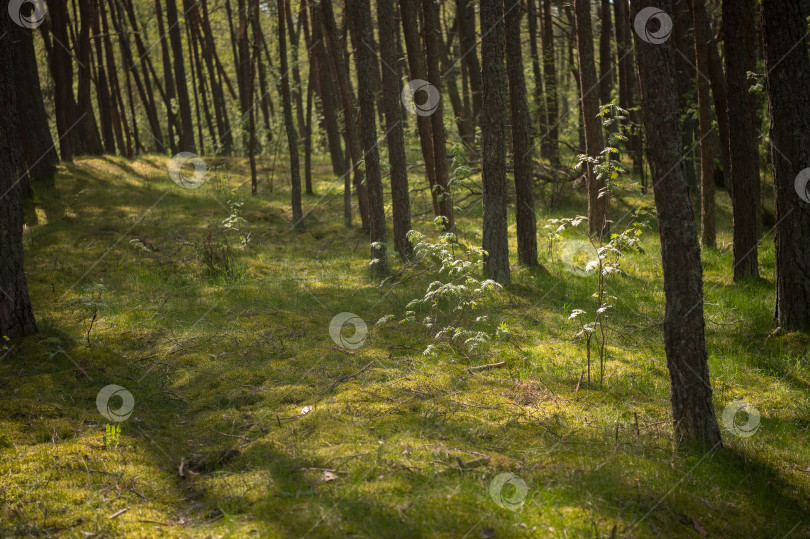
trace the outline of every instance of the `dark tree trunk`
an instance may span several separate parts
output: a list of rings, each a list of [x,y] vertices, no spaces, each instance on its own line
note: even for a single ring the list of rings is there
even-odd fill
[[[313,75],[313,65],[310,61],[309,69],[307,89],[306,122],[306,126],[304,146],[305,154],[305,189],[307,194],[314,194],[312,179],[312,167],[311,163],[312,149],[312,115],[314,86]]]
[[[303,101],[301,92],[302,88],[300,73],[298,65],[298,46],[300,35],[301,18],[298,19],[298,29],[294,28],[291,13],[291,9],[289,0],[285,1],[285,15],[287,26],[288,35],[290,40],[290,49],[293,60],[291,70],[293,77],[293,85],[291,88],[291,96],[296,108],[296,118],[298,125],[298,132],[303,135],[305,128],[305,123]]]
[[[712,123],[710,85],[703,74],[708,72],[708,49],[704,32],[705,9],[703,0],[690,0],[690,7],[692,14],[694,30],[694,45],[697,64],[698,107],[699,111],[701,170],[701,241],[704,248],[716,248],[715,222],[714,215],[715,210],[714,191],[714,162],[710,134],[713,128]]]
[[[530,54],[532,63],[532,72],[534,80],[534,85],[533,100],[540,133],[544,133],[548,130],[546,110],[546,105],[543,100],[543,80],[540,65],[540,54],[538,44],[538,12],[536,2],[543,0],[527,0],[527,15],[529,31]],[[541,156],[548,158],[548,149],[545,137],[541,146]]]
[[[403,33],[406,45],[410,76],[410,81],[423,80],[427,78],[424,53],[419,34],[418,20],[419,6],[419,0],[400,0],[400,12],[402,16]],[[417,114],[417,125],[422,153],[425,164],[426,174],[431,193],[435,217],[441,215],[437,193],[435,188],[436,182],[435,162],[433,150],[432,124],[429,116]],[[420,95],[416,95],[413,99],[417,99]]]
[[[49,0],[48,5],[50,27],[55,44],[50,57],[50,67],[54,84],[54,102],[57,131],[59,138],[60,157],[64,161],[72,161],[74,155],[80,152],[81,146],[80,131],[77,124],[79,118],[76,113],[77,107],[73,93],[73,67],[72,56],[66,48],[69,42],[67,30],[68,21],[67,6],[62,0]]]
[[[733,274],[735,282],[758,277],[758,243],[756,210],[757,206],[755,197],[759,196],[759,181],[755,174],[753,153],[754,147],[746,68],[746,50],[748,38],[745,34],[745,12],[752,7],[749,0],[722,0],[725,43],[726,76],[730,141],[731,181],[730,190],[733,209]]]
[[[614,12],[618,60],[619,82],[619,106],[629,112],[630,128],[627,134],[628,139],[627,143],[628,149],[632,156],[634,173],[642,175],[642,186],[644,186],[643,168],[642,139],[640,132],[640,114],[636,109],[637,103],[636,97],[637,87],[634,63],[634,55],[631,37],[631,28],[629,20],[629,8],[626,0],[614,0]]]
[[[360,124],[364,153],[369,210],[369,217],[371,248],[371,261],[370,266],[372,278],[381,278],[389,273],[386,251],[386,240],[385,217],[379,155],[377,148],[374,87],[374,76],[376,57],[371,39],[371,21],[368,0],[347,0],[347,17],[351,24],[355,42],[355,59],[358,78],[358,100],[360,108]]]
[[[722,442],[714,410],[705,343],[702,285],[702,270],[697,232],[683,169],[673,55],[670,43],[654,44],[646,43],[637,37],[635,41],[648,157],[652,173],[661,244],[666,304],[664,324],[665,347],[671,384],[670,395],[677,443],[712,448]],[[633,17],[643,8],[653,3],[648,0],[633,0],[632,5]],[[671,13],[671,0],[657,0],[655,6]]]
[[[285,32],[284,0],[278,0],[278,32],[281,82],[280,81],[283,112],[290,158],[291,190],[291,197],[293,228],[303,228],[303,215],[301,197],[301,186],[299,166],[298,143],[298,135],[294,126],[290,90]]]
[[[30,179],[34,180],[52,177],[59,159],[55,150],[44,105],[37,67],[32,31],[28,29],[14,26],[10,36],[13,42],[14,80],[17,99],[17,124],[19,128],[19,139],[21,143]]]
[[[404,135],[401,119],[400,82],[399,76],[395,68],[397,60],[396,46],[393,38],[397,27],[392,0],[377,0],[380,55],[382,66],[382,84],[386,123],[386,136],[390,166],[394,247],[401,256],[408,257],[411,253],[411,246],[407,238],[407,232],[411,229],[410,208]]]
[[[432,132],[436,188],[440,214],[443,218],[444,230],[449,231],[454,229],[453,202],[448,186],[448,168],[446,150],[446,143],[443,120],[443,104],[440,98],[435,110],[430,116]],[[439,68],[439,59],[442,53],[442,46],[440,24],[438,18],[438,10],[435,4],[435,0],[421,0],[427,74],[426,80],[436,88],[441,96],[442,82],[442,74]]]
[[[174,133],[180,131],[173,109],[172,103],[176,97],[174,78],[172,72],[172,66],[168,40],[163,37],[160,40],[161,46],[163,70],[165,89],[164,102],[166,110],[169,144],[172,154],[177,153],[177,141]],[[160,36],[165,36],[162,12],[161,7],[161,0],[155,0],[156,17],[158,25],[158,32]]]
[[[535,216],[532,170],[532,146],[530,120],[522,61],[519,0],[503,0],[504,19],[506,63],[511,109],[514,175],[516,194],[517,251],[519,263],[532,267],[537,265],[536,214]]]
[[[507,221],[507,203],[505,161],[505,141],[506,91],[505,87],[506,71],[504,65],[504,10],[500,0],[481,0],[480,7],[481,27],[489,29],[482,37],[482,71],[483,97],[481,121],[482,131],[483,232],[484,266],[484,276],[502,284],[510,283],[510,274]]]
[[[78,89],[77,114],[79,118],[80,153],[91,155],[99,155],[104,152],[92,105],[91,86],[91,73],[90,68],[91,50],[90,35],[91,17],[90,0],[78,0],[80,27],[78,38],[77,62],[78,66]]]
[[[612,71],[613,63],[611,41],[611,5],[610,0],[601,0],[600,18],[599,65],[599,95],[601,104],[606,104],[610,102],[614,76]]]
[[[102,25],[102,33],[112,101],[111,113],[116,141],[119,148],[119,152],[128,158],[132,158],[133,152],[130,134],[126,117],[125,105],[122,97],[118,78],[115,58],[105,5],[105,2],[98,2],[99,12]]]
[[[720,155],[723,166],[724,186],[730,190],[731,180],[730,147],[730,132],[728,114],[726,80],[718,50],[718,46],[711,29],[708,19],[704,20],[704,35],[707,39],[709,70],[708,74],[711,82],[712,95],[718,126],[719,137],[721,142],[721,150]]]
[[[37,329],[30,300],[24,268],[23,227],[23,201],[22,180],[27,174],[22,149],[18,139],[19,131],[15,79],[24,75],[15,73],[13,37],[15,33],[12,20],[4,13],[0,20],[0,70],[4,75],[0,80],[0,101],[7,109],[0,117],[0,337],[16,338],[36,333]]]
[[[457,14],[459,30],[461,54],[469,75],[472,95],[474,127],[480,125],[480,117],[482,102],[482,88],[481,69],[478,59],[476,39],[475,11],[474,4],[468,0],[456,0]],[[403,27],[405,24],[404,19],[406,15],[404,2],[400,0],[401,12],[403,16]],[[403,28],[407,40],[408,29]],[[417,78],[412,71],[410,79]],[[409,57],[412,52],[408,50]]]
[[[810,164],[810,64],[805,46],[795,46],[806,37],[807,28],[798,0],[763,0],[761,9],[770,117],[770,135],[773,146],[772,157],[774,172],[776,268],[776,323],[786,331],[810,329],[810,225],[810,185],[807,180]],[[801,172],[802,181],[796,182]]]
[[[223,155],[231,155],[233,148],[233,137],[231,131],[223,89],[216,76],[214,60],[218,60],[209,18],[207,0],[202,0],[202,15],[201,26],[203,45],[205,52],[203,56],[209,76],[210,85],[218,136],[217,142]]]
[[[689,35],[693,32],[692,21],[685,0],[674,0],[673,5],[675,11],[672,15],[674,20],[673,27],[673,44],[678,51],[675,55],[680,59],[676,63],[677,85],[681,115],[681,124],[682,146],[684,150],[684,171],[691,194],[696,198],[698,190],[698,179],[695,169],[695,160],[694,143],[696,136],[697,125],[693,112],[695,101],[695,69],[696,61],[694,53],[694,39]]]
[[[576,0],[575,7],[577,46],[579,65],[580,89],[586,144],[586,153],[591,157],[598,157],[603,148],[602,126],[598,116],[599,108],[599,96],[597,92],[598,83],[596,73],[590,14],[590,0]],[[604,180],[598,179],[593,166],[588,164],[587,171],[589,232],[591,236],[602,236],[608,231],[607,214],[607,207],[608,197],[599,195],[605,185]]]
[[[95,48],[96,80],[96,95],[100,118],[101,133],[105,152],[109,154],[114,154],[116,150],[115,143],[115,134],[113,128],[113,106],[104,59],[103,46],[103,40],[101,32],[98,1],[94,0],[92,4],[92,23],[93,41]]]
[[[366,192],[362,184],[363,172],[359,165],[362,158],[362,148],[355,122],[354,106],[349,76],[349,67],[343,54],[343,45],[339,37],[332,7],[331,0],[322,0],[321,9],[313,8],[313,38],[316,42],[315,47],[317,53],[318,47],[317,40],[322,33],[321,26],[325,32],[334,64],[339,85],[343,111],[344,126],[349,153],[354,164],[350,171],[347,166],[341,176],[344,181],[344,224],[347,228],[352,226],[351,201],[351,183],[349,173],[352,173],[357,191],[363,229],[368,230],[368,216]],[[320,65],[321,71],[327,70],[325,52]],[[328,84],[328,78],[322,72],[321,77],[321,85]],[[332,99],[331,93],[327,91],[330,95],[326,96],[327,100]]]
[[[546,94],[546,122],[547,128],[544,132],[542,144],[547,147],[545,154],[554,168],[559,165],[558,120],[557,75],[555,60],[553,28],[551,13],[551,0],[543,0],[542,46],[543,50],[543,69]]]
[[[166,13],[169,35],[173,57],[174,72],[181,127],[178,147],[179,151],[196,152],[194,141],[193,122],[185,72],[185,59],[183,51],[177,11],[175,0],[165,0]]]

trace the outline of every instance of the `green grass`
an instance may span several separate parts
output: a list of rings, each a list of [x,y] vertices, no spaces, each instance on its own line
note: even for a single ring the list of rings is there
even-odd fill
[[[810,371],[806,333],[767,338],[772,331],[774,248],[768,236],[759,250],[763,282],[735,285],[730,281],[731,249],[704,253],[707,339],[717,415],[734,400],[746,400],[762,414],[758,432],[745,439],[724,431],[725,447],[709,453],[674,451],[669,423],[668,380],[662,335],[663,297],[659,245],[654,229],[643,237],[647,253],[630,255],[624,263],[629,275],[610,284],[619,301],[611,314],[605,381],[575,390],[586,354],[569,314],[574,307],[593,311],[595,277],[572,276],[540,234],[542,271],[513,267],[513,285],[481,307],[491,315],[487,328],[506,327],[511,335],[465,357],[441,347],[437,356],[422,355],[431,335],[413,324],[373,325],[389,312],[401,320],[408,300],[421,296],[433,275],[376,283],[368,281],[368,239],[359,229],[343,229],[341,184],[331,178],[326,160],[316,161],[316,196],[305,196],[306,230],[290,231],[289,191],[282,175],[269,193],[270,166],[262,168],[259,197],[250,198],[245,159],[206,159],[214,179],[197,190],[183,190],[168,179],[165,156],[147,156],[133,162],[114,157],[86,158],[60,167],[54,186],[36,185],[37,198],[27,207],[26,268],[40,334],[8,346],[0,367],[0,535],[130,536],[484,537],[556,537],[697,537],[703,529],[714,537],[810,537]],[[135,408],[116,447],[104,448],[105,420],[96,408],[96,394],[109,383],[123,386],[134,395]],[[370,332],[362,348],[346,351],[334,346],[327,329],[333,316],[347,310],[366,320]],[[487,493],[494,476],[508,471],[520,477],[529,488],[521,509],[500,508]],[[554,211],[539,204],[539,221],[584,213],[584,193],[574,192]],[[233,200],[243,199],[241,234],[251,238],[243,249],[237,233],[220,227]],[[415,228],[436,237],[424,190],[414,196]],[[725,192],[718,194],[718,245],[730,244],[730,206]],[[481,237],[479,203],[459,217],[462,239]],[[229,247],[230,271],[218,260],[207,266],[206,234],[215,248]],[[619,197],[612,209],[618,217],[642,201],[636,197]],[[468,366],[506,360],[505,368],[470,372]],[[423,187],[424,179],[412,171],[412,187]]]

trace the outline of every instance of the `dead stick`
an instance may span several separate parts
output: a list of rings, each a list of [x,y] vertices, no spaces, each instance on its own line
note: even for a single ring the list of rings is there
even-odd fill
[[[495,363],[487,364],[468,368],[469,372],[499,368],[506,365],[506,361],[502,361]]]

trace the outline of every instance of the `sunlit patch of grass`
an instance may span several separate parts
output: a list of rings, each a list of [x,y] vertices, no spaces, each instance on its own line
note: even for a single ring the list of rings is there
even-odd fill
[[[497,536],[668,536],[694,536],[704,529],[713,536],[806,536],[810,483],[810,371],[807,334],[773,335],[773,239],[767,236],[760,247],[762,282],[732,284],[729,197],[718,192],[718,250],[704,250],[706,330],[717,418],[731,401],[744,400],[758,409],[762,423],[748,439],[723,432],[727,448],[708,453],[673,452],[668,395],[669,382],[662,336],[663,310],[660,252],[654,226],[642,240],[647,253],[626,256],[628,277],[612,281],[609,292],[619,298],[610,314],[604,385],[598,381],[598,356],[592,348],[591,383],[586,382],[586,348],[568,314],[574,309],[594,310],[595,277],[575,277],[561,264],[559,243],[549,249],[540,232],[540,271],[513,267],[513,284],[489,307],[489,330],[507,332],[467,358],[443,347],[437,356],[423,354],[433,335],[416,324],[373,325],[386,313],[401,319],[408,301],[423,294],[434,274],[379,285],[368,280],[368,243],[360,228],[343,229],[341,182],[332,178],[327,159],[316,162],[315,196],[305,196],[306,229],[290,231],[289,194],[278,163],[270,192],[271,165],[261,162],[260,197],[250,197],[246,159],[206,158],[212,179],[197,190],[184,190],[169,180],[165,156],[146,156],[133,162],[117,157],[82,159],[59,168],[55,189],[38,189],[25,237],[29,285],[41,333],[13,345],[0,362],[0,531],[4,535],[97,535],[266,536],[473,537],[491,528]],[[232,275],[206,273],[200,263],[199,248],[209,230],[220,231],[234,196],[243,199],[245,246],[231,243],[236,271]],[[104,419],[96,408],[95,395],[108,383],[131,390],[136,404],[115,449],[103,447]],[[369,335],[360,349],[342,349],[328,336],[331,317],[347,310],[368,323]],[[511,471],[527,483],[527,496],[516,512],[497,506],[488,490],[494,476]],[[538,209],[538,222],[585,212],[584,193],[575,192],[556,210]],[[480,240],[480,206],[458,212],[461,239]],[[435,239],[427,195],[414,195],[415,228]],[[103,284],[104,306],[92,321],[92,310],[70,307]],[[615,206],[621,214],[652,197],[621,197]],[[424,186],[418,168],[410,174],[412,188]],[[502,361],[503,367],[476,371],[469,368]]]

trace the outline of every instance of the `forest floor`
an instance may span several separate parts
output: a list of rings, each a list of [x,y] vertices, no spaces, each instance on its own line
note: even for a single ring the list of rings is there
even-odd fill
[[[198,189],[182,189],[169,180],[165,156],[147,156],[131,162],[117,157],[82,158],[60,167],[54,186],[36,184],[36,199],[28,202],[25,238],[28,282],[40,333],[0,349],[0,536],[21,536],[328,537],[810,537],[810,370],[807,334],[772,336],[774,243],[767,234],[760,247],[761,282],[731,283],[731,248],[704,252],[706,332],[717,420],[732,402],[745,401],[762,416],[758,428],[742,436],[723,428],[724,447],[674,451],[662,330],[664,300],[656,223],[641,236],[646,253],[628,254],[622,263],[629,276],[611,278],[608,291],[618,298],[610,313],[603,384],[599,380],[598,347],[592,346],[592,382],[586,380],[586,348],[571,310],[594,311],[596,276],[571,273],[560,259],[565,241],[546,242],[546,220],[584,213],[584,193],[568,194],[553,211],[538,202],[541,270],[513,267],[513,285],[482,298],[468,324],[492,339],[473,350],[438,344],[426,355],[434,336],[419,321],[401,323],[410,300],[424,297],[428,284],[440,278],[428,265],[406,268],[392,255],[396,276],[379,285],[368,278],[368,240],[357,224],[348,232],[342,224],[342,183],[332,179],[325,161],[316,162],[315,195],[305,195],[306,229],[290,231],[289,187],[277,177],[271,193],[265,166],[258,197],[250,197],[245,159],[205,158],[213,179]],[[122,385],[135,399],[131,417],[117,424],[106,420],[96,405],[100,389],[110,384]],[[334,315],[351,311],[368,324],[368,335],[361,347],[341,347],[328,331]],[[481,203],[458,215],[461,241],[480,244]],[[436,240],[425,189],[414,194],[414,227]],[[718,246],[731,242],[728,196],[718,193]],[[653,197],[627,194],[612,201],[617,217]],[[119,439],[105,433],[106,423],[120,425]],[[414,188],[424,188],[417,169],[409,177]],[[128,403],[114,396],[108,407],[115,411]],[[375,322],[390,313],[395,319],[381,326]],[[501,368],[470,369],[503,361]]]

